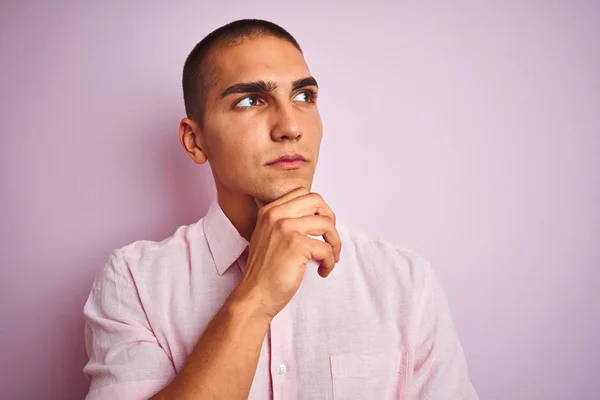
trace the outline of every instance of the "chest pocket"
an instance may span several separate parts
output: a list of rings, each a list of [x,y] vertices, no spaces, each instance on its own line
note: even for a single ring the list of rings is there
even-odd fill
[[[404,385],[407,358],[405,353],[400,349],[392,349],[388,351],[373,353],[358,353],[334,355],[330,356],[334,400],[361,400],[366,399],[389,400],[396,400],[406,396]]]

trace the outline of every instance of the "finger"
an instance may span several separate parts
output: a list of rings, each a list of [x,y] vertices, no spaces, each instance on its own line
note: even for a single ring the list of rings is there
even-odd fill
[[[328,205],[318,193],[309,193],[292,198],[284,203],[275,206],[269,210],[272,220],[276,220],[290,218],[297,218],[312,215],[321,215],[332,219],[334,227],[336,223],[336,216]],[[324,237],[325,241],[331,244],[334,249],[336,263],[340,258],[342,244],[336,229],[334,232],[328,232]]]
[[[287,193],[283,196],[277,199],[270,203],[267,203],[257,198],[254,198],[256,204],[259,211],[265,212],[272,208],[284,203],[294,198],[310,193],[308,189],[304,187],[299,187]]]
[[[310,192],[303,186],[292,191],[271,203],[261,207],[263,203],[256,199],[257,205],[259,205],[259,212],[267,217],[272,223],[279,220],[291,218],[295,218],[312,215],[321,215],[332,219],[334,227],[336,222],[336,217],[331,209],[319,194]],[[334,248],[334,256],[337,263],[340,259],[341,249],[342,245],[337,230],[333,229],[324,234],[323,238],[327,242]]]
[[[335,223],[336,217],[332,210],[319,194],[315,193],[307,193],[302,195],[293,197],[289,199],[285,202],[274,206],[270,209],[279,219],[290,218],[297,218],[309,215],[321,215],[331,218]]]
[[[335,262],[333,250],[331,246],[327,243],[311,238],[307,238],[307,246],[309,247],[310,257],[315,260],[320,262],[318,270],[319,275],[324,278],[328,276],[335,267]]]
[[[342,243],[338,232],[331,218],[319,215],[310,215],[297,218],[292,218],[284,220],[283,227],[285,229],[296,231],[304,235],[323,236],[324,240],[332,247],[335,260],[335,263],[339,261]]]

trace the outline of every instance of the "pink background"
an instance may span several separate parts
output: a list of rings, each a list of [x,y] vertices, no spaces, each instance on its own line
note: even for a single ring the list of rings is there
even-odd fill
[[[183,112],[180,83],[183,60],[193,45],[209,31],[236,18],[251,17],[269,18],[290,30],[304,48],[310,68],[321,84],[320,105],[326,131],[315,189],[323,194],[341,219],[420,253],[432,261],[446,290],[470,365],[472,379],[482,399],[591,399],[600,397],[600,311],[600,6],[591,1],[450,2],[434,5],[376,2],[308,1],[291,3],[255,1],[223,2],[112,2],[3,2],[0,6],[0,165],[1,174],[0,399],[81,399],[88,387],[81,370],[85,362],[82,309],[93,279],[112,249],[139,239],[161,239],[203,215],[214,192],[210,169],[192,164],[178,144],[177,127]]]

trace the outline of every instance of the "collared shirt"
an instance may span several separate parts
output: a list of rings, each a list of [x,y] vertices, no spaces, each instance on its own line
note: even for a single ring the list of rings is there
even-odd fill
[[[343,246],[340,261],[326,279],[317,275],[317,262],[309,262],[300,288],[285,308],[273,318],[263,342],[249,399],[361,399],[426,399],[431,400],[478,399],[469,379],[463,351],[455,331],[445,296],[428,261],[411,251],[344,227],[337,223]],[[158,391],[179,373],[208,324],[240,281],[244,271],[249,243],[237,231],[215,200],[205,217],[193,224],[179,227],[173,235],[162,242],[138,241],[114,251],[96,279],[84,308],[86,349],[90,358],[83,371],[92,381],[87,399],[146,399]]]

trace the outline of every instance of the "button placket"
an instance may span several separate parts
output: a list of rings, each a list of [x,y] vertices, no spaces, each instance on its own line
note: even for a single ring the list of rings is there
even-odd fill
[[[280,363],[277,367],[277,373],[281,375],[286,373],[287,369],[286,365],[284,363]]]
[[[270,330],[271,334],[271,371],[273,386],[273,392],[274,400],[279,400],[296,399],[298,394],[298,377],[296,367],[295,349],[293,330],[294,325],[291,314],[288,304],[279,314],[275,316],[271,322]]]

